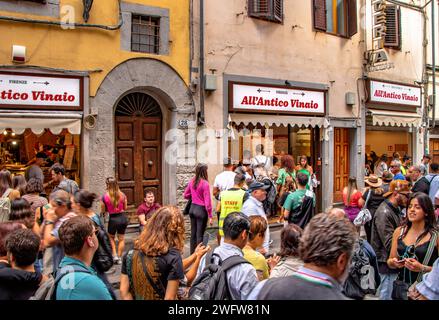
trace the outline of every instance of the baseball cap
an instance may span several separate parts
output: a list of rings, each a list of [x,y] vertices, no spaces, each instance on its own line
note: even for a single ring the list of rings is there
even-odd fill
[[[250,193],[254,191],[259,189],[266,190],[271,186],[267,185],[263,184],[265,183],[258,182],[254,182],[249,186],[248,190]]]
[[[395,192],[408,195],[410,192],[408,182],[404,180],[394,180],[390,183],[389,188],[389,192],[386,193],[382,196],[386,198],[388,197],[394,192]]]

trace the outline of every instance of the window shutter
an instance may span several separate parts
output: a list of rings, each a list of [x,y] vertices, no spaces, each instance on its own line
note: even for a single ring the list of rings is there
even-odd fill
[[[270,21],[278,22],[283,23],[283,0],[248,0],[248,14],[252,17]]]
[[[357,0],[348,0],[347,4],[348,8],[348,13],[347,17],[348,21],[348,36],[351,37],[357,33],[358,32],[357,21]]]
[[[326,1],[324,0],[313,0],[313,6],[314,24],[314,28],[318,30],[326,31],[327,30],[326,9]]]
[[[399,49],[401,48],[401,42],[400,21],[401,17],[400,16],[400,8],[395,5],[387,5],[386,10],[386,33],[384,46],[392,48]]]
[[[269,16],[270,10],[270,6],[269,4],[270,0],[249,0],[248,5],[249,16],[260,18],[265,18]]]
[[[282,23],[283,21],[283,0],[274,0],[273,7],[273,19],[278,22]]]

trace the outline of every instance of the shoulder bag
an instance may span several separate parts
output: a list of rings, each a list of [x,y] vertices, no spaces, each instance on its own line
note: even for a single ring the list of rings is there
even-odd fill
[[[353,222],[356,227],[357,225],[357,227],[365,225],[366,223],[372,219],[372,216],[370,212],[367,208],[367,207],[372,191],[373,190],[369,189],[365,204],[356,217]]]
[[[395,280],[393,284],[392,299],[395,300],[408,300],[408,292],[413,291],[418,283],[422,281],[422,277],[424,273],[422,271],[418,273],[417,281],[410,285],[403,280],[399,279]],[[436,247],[437,237],[437,232],[433,232],[430,241],[427,252],[422,263],[423,265],[427,265],[431,258],[432,254]],[[406,270],[404,266],[404,275]],[[403,232],[402,230],[401,236]],[[416,248],[416,243],[415,246]]]

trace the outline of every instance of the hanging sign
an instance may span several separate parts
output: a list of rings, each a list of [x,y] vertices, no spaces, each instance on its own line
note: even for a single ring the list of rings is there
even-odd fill
[[[31,109],[68,110],[82,110],[83,104],[83,79],[79,77],[52,75],[44,75],[24,73],[7,73],[0,72],[0,107],[9,108]]]
[[[325,91],[295,88],[280,86],[272,86],[235,83],[229,82],[229,111],[234,112],[268,113],[291,114],[325,115],[326,106]]]
[[[369,83],[369,102],[379,103],[379,104],[402,105],[420,107],[421,105],[421,87],[400,84],[388,82],[370,80]]]

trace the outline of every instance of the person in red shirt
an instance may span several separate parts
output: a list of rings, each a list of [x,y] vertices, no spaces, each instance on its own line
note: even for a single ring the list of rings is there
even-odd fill
[[[344,210],[352,223],[358,214],[361,209],[360,206],[359,201],[363,194],[358,189],[357,185],[357,181],[355,177],[350,177],[348,181],[348,186],[343,189],[343,201],[345,206]]]
[[[161,207],[161,205],[157,203],[155,203],[155,196],[153,192],[153,191],[148,190],[145,194],[144,203],[143,203],[138,207],[137,212],[138,217],[140,225],[140,232],[142,232],[147,220],[151,217],[156,210]]]

